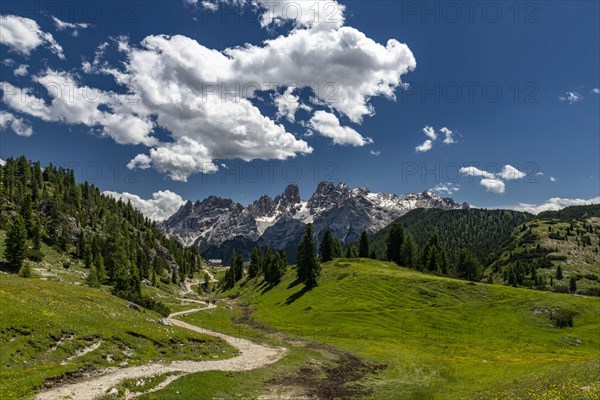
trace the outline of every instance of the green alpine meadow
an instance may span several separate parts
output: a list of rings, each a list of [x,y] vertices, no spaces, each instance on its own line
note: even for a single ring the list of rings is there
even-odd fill
[[[0,400],[600,400],[600,1],[278,0],[214,0],[130,1],[4,0],[0,3]]]

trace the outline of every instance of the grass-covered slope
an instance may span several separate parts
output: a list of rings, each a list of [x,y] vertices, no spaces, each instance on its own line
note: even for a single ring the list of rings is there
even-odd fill
[[[518,285],[530,285],[548,290],[568,291],[570,278],[576,278],[576,293],[600,296],[600,205],[571,207],[557,212],[546,212],[514,229],[510,237],[498,246],[496,259],[490,266],[488,272],[494,272],[497,280],[512,274],[521,280]],[[533,282],[531,273],[532,268],[536,269],[537,280],[542,277],[540,284]],[[559,266],[563,275],[562,280],[556,278]]]
[[[235,350],[220,340],[173,327],[158,324],[159,315],[149,311],[137,311],[127,307],[127,302],[100,290],[69,284],[17,277],[0,273],[0,391],[2,399],[27,399],[35,390],[62,378],[68,379],[79,374],[122,364],[135,365],[144,364],[151,360],[201,360],[232,356]]]
[[[600,299],[563,295],[517,288],[467,282],[427,275],[380,261],[359,259],[339,259],[324,265],[318,287],[306,292],[301,285],[294,285],[295,269],[290,269],[280,284],[270,288],[255,279],[227,293],[239,297],[240,301],[255,309],[254,319],[273,328],[347,350],[373,363],[386,364],[388,368],[362,382],[374,390],[372,399],[427,398],[459,399],[466,398],[545,398],[553,391],[571,394],[559,398],[590,398],[579,387],[591,387],[597,397],[600,384],[596,382],[600,343]],[[559,310],[575,312],[574,327],[558,328],[549,318]],[[511,397],[513,392],[523,397]]]

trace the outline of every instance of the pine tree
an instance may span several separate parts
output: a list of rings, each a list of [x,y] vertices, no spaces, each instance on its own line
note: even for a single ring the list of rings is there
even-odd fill
[[[559,264],[556,269],[556,279],[558,280],[562,280],[563,278],[563,274],[562,269]]]
[[[105,268],[103,256],[99,253],[96,253],[96,255],[94,258],[94,268],[95,268],[99,283],[102,284],[107,278],[106,270]]]
[[[260,270],[262,255],[259,248],[258,247],[254,247],[253,252],[252,250],[250,261],[250,265],[248,271],[248,276],[250,279],[254,278],[259,275],[261,271]]]
[[[569,290],[571,294],[575,294],[577,290],[577,282],[575,276],[571,276],[569,282]]]
[[[271,270],[272,252],[271,250],[267,245],[264,250],[264,254],[262,255],[261,262],[261,269],[263,273],[264,280],[268,283],[271,282]]]
[[[369,240],[366,231],[362,231],[359,244],[359,257],[364,258],[369,258]]]
[[[153,268],[151,276],[151,280],[152,286],[156,288],[158,284],[157,275],[156,277],[156,272]]]
[[[478,259],[470,252],[463,249],[459,253],[455,267],[455,272],[458,277],[462,279],[473,281],[477,281],[481,279],[481,266]]]
[[[234,278],[236,282],[242,279],[243,277],[243,265],[244,261],[242,255],[237,255],[231,262],[232,266],[234,269]]]
[[[333,250],[332,254],[333,258],[339,258],[343,257],[343,252],[341,244],[339,239],[335,237],[333,239]]]
[[[22,217],[19,214],[14,221],[5,239],[5,256],[9,264],[15,271],[19,271],[21,268],[26,255],[27,245],[27,231]]]
[[[401,255],[401,248],[403,243],[404,237],[404,233],[403,229],[398,223],[393,224],[389,233],[386,244],[387,245],[386,254],[388,260],[399,264],[402,262]]]
[[[137,298],[141,297],[141,280],[140,276],[139,271],[135,263],[132,263],[129,276],[128,283],[129,289],[132,294]]]
[[[89,286],[94,288],[98,288],[101,286],[99,281],[97,272],[95,268],[96,267],[91,267],[89,270],[86,280],[86,282]]]
[[[313,226],[309,223],[306,228],[305,233],[298,247],[297,252],[298,279],[308,287],[313,287],[317,285],[317,281],[320,274],[320,265],[315,255],[316,251],[316,246],[313,235]]]
[[[402,265],[405,267],[414,269],[417,268],[418,262],[418,250],[413,238],[410,233],[406,233],[401,247]]]
[[[25,263],[21,269],[21,276],[24,278],[29,278],[32,276],[32,272],[30,264],[26,263]]]
[[[32,238],[33,250],[38,251],[42,250],[41,249],[41,230],[39,222],[36,222],[34,225],[32,234]]]
[[[334,239],[330,229],[326,229],[324,233],[319,248],[320,261],[324,263],[330,261],[334,258]]]
[[[162,258],[157,255],[158,256],[155,256],[153,263],[153,269],[158,275],[162,275],[164,271],[164,264]]]
[[[348,246],[345,251],[345,258],[353,258],[352,250],[352,246]]]
[[[235,285],[235,274],[232,266],[230,266],[227,270],[223,279],[223,288],[224,290],[228,290],[234,287]]]
[[[24,196],[21,207],[20,213],[23,219],[27,233],[27,237],[32,238],[33,235],[34,221],[32,210],[31,201],[31,196],[28,192],[28,194]]]

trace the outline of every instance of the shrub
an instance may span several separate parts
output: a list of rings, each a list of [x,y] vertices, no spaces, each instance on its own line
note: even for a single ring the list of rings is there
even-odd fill
[[[594,281],[598,281],[599,279],[598,275],[593,274],[589,273],[585,275],[584,274],[584,278]]]
[[[151,297],[147,295],[139,295],[125,291],[115,291],[114,295],[121,298],[137,304],[142,307],[148,309],[153,310],[166,318],[170,313],[170,309],[162,302]]]
[[[30,250],[27,255],[27,258],[32,261],[36,262],[40,262],[43,260],[44,256],[44,255],[41,250]]]
[[[569,288],[565,285],[555,285],[554,290],[555,293],[569,293]]]
[[[588,287],[590,288],[586,288],[579,291],[582,295],[593,296],[600,297],[600,288],[598,287]]]
[[[573,327],[573,323],[574,317],[578,314],[575,312],[570,310],[557,308],[550,311],[550,319],[556,327],[562,328],[567,327]]]
[[[31,266],[27,263],[25,263],[22,267],[20,273],[23,278],[30,278],[32,275]]]

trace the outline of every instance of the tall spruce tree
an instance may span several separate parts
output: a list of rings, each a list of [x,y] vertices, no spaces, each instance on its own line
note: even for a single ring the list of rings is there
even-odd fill
[[[260,268],[262,260],[262,255],[260,250],[258,247],[254,247],[253,252],[252,250],[250,261],[250,265],[248,271],[248,277],[251,279],[256,277],[261,273]]]
[[[402,261],[401,252],[401,248],[403,243],[404,237],[404,232],[402,226],[397,223],[392,225],[386,243],[386,255],[388,260],[396,263],[400,265]]]
[[[343,252],[341,244],[339,239],[335,237],[334,236],[333,249],[333,254],[332,252],[333,258],[339,258],[343,257]]]
[[[232,268],[234,268],[234,278],[236,282],[241,280],[243,277],[243,266],[244,260],[242,255],[237,255],[231,262]]]
[[[369,258],[370,254],[369,247],[369,240],[366,231],[362,231],[359,244],[359,257],[364,258]]]
[[[404,239],[401,248],[401,257],[403,266],[409,268],[416,269],[418,265],[418,250],[414,240],[411,234],[407,232],[404,236]]]
[[[32,240],[33,248],[36,252],[41,250],[41,229],[39,221],[36,221],[33,228]]]
[[[298,271],[297,269],[298,279],[308,287],[313,287],[317,285],[317,281],[320,274],[320,265],[315,255],[316,251],[316,246],[313,235],[313,226],[309,223],[306,228],[306,230],[297,250],[297,263]]]
[[[331,229],[326,229],[323,235],[319,248],[319,254],[321,262],[326,262],[331,261],[334,257],[334,238],[330,230]]]
[[[558,280],[562,280],[563,278],[563,274],[562,269],[559,264],[556,269],[556,279]]]
[[[571,294],[575,294],[577,290],[577,281],[575,277],[576,276],[571,276],[569,282],[569,291]]]
[[[14,270],[19,271],[21,268],[26,255],[27,247],[27,232],[23,218],[19,215],[17,215],[5,239],[5,256],[9,264]]]
[[[459,252],[455,266],[455,272],[457,276],[462,279],[473,281],[477,281],[481,279],[482,270],[478,259],[470,252],[463,249]]]

